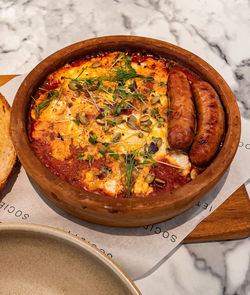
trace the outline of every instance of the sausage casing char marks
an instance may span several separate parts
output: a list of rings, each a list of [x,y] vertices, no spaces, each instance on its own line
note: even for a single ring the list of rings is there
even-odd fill
[[[169,74],[168,83],[168,93],[169,103],[168,124],[169,122],[168,131],[168,142],[171,149],[176,150],[185,150],[192,144],[194,136],[195,122],[195,109],[192,97],[192,94],[188,80],[186,76],[183,72],[179,71],[174,71]]]
[[[190,151],[190,159],[193,164],[200,167],[206,167],[209,163],[214,157],[217,151],[222,140],[225,129],[225,117],[223,108],[219,98],[216,92],[210,84],[204,81],[197,81],[192,84],[192,89],[195,101],[197,111],[198,119],[198,131]]]

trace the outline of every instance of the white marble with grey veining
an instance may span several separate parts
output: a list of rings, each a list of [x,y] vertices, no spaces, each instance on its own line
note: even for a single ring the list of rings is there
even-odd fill
[[[48,55],[65,46],[78,41],[94,37],[119,34],[147,36],[167,41],[180,46],[200,56],[213,66],[226,80],[234,92],[238,101],[242,116],[250,118],[250,2],[246,0],[167,0],[163,1],[153,0],[87,0],[63,0],[59,1],[39,0],[0,0],[0,74],[26,73]],[[204,294],[246,295],[250,293],[250,239],[213,243],[192,244],[180,247],[174,254],[155,267],[150,274],[136,283],[145,295],[176,294]]]

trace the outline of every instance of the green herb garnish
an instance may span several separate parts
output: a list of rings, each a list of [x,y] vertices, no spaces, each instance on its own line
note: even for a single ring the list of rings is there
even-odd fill
[[[112,141],[114,142],[118,142],[119,141],[121,137],[121,133],[119,133],[115,136],[114,137]]]
[[[112,91],[112,88],[111,87],[108,87],[104,89],[109,93],[113,92]]]
[[[78,126],[80,125],[80,122],[79,115],[78,113],[72,121]]]
[[[115,78],[119,83],[120,81],[121,85],[125,85],[126,81],[140,77],[144,77],[141,75],[137,74],[135,70],[132,68],[131,68],[127,70],[122,67],[120,68],[118,68],[115,73]]]
[[[117,124],[116,123],[114,120],[106,120],[109,125],[113,127]]]
[[[104,166],[103,166],[100,168],[101,172],[105,173],[113,171],[112,170],[112,169],[108,167]]]
[[[77,156],[77,160],[79,161],[83,161],[83,158],[84,154],[82,153],[78,153]]]
[[[97,137],[94,133],[93,136],[89,136],[88,142],[89,141],[92,145],[96,145],[94,144],[98,143]]]
[[[116,160],[120,159],[119,158],[119,154],[113,153],[115,154],[110,155]]]
[[[94,157],[93,155],[89,154],[88,153],[86,160],[89,161],[89,165],[91,166],[91,163]]]
[[[53,96],[52,98],[48,98],[46,99],[36,106],[36,119],[37,121],[40,115],[50,104],[54,98]]]
[[[59,92],[56,90],[52,90],[48,92],[47,98],[54,96],[57,97],[59,96]]]
[[[120,159],[119,158],[119,154],[115,153],[113,150],[109,150],[108,153],[108,154],[114,158],[116,160]]]
[[[125,170],[124,180],[125,182],[125,186],[127,197],[130,197],[132,188],[134,183],[133,170],[135,166],[135,159],[136,153],[130,154],[127,152],[125,156],[124,166]]]
[[[62,83],[59,91],[57,90],[50,90],[47,95],[47,98],[39,104],[36,107],[36,120],[38,119],[41,114],[50,104],[53,100],[57,98],[56,105],[60,99],[60,98],[62,94],[62,88],[64,83]]]
[[[152,136],[152,140],[155,142],[156,142],[161,138],[157,137]]]
[[[159,113],[158,107],[151,110],[151,115],[155,118],[157,117],[155,116],[159,115]]]

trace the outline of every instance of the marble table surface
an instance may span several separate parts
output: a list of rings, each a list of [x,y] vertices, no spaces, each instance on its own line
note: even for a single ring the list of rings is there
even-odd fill
[[[100,36],[121,34],[146,36],[163,40],[175,44],[193,52],[208,62],[222,75],[234,92],[238,102],[242,116],[250,118],[250,54],[250,2],[246,0],[164,0],[92,0],[63,0],[59,1],[39,0],[0,0],[0,74],[20,74],[28,72],[39,62],[53,52],[77,41]],[[143,278],[135,282],[144,295],[159,294],[204,294],[246,295],[250,293],[250,239],[241,240],[182,245],[169,257],[165,259]]]

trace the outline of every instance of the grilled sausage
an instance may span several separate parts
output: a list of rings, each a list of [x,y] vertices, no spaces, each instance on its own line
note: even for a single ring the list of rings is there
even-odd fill
[[[192,143],[194,137],[195,119],[195,109],[192,97],[192,94],[189,83],[185,74],[180,71],[169,73],[168,84],[169,112],[168,117],[168,142],[171,149],[178,150],[184,150],[188,148]]]
[[[190,152],[190,159],[193,164],[197,166],[202,167],[208,165],[215,155],[217,151],[222,140],[225,128],[225,117],[223,107],[218,96],[216,92],[211,85],[204,81],[197,81],[192,84],[192,89],[198,114],[198,131],[195,139],[192,145]]]

